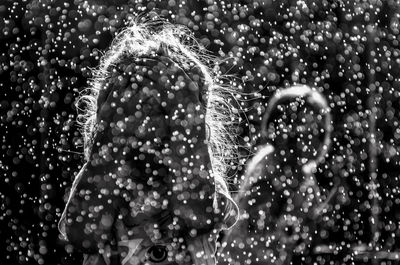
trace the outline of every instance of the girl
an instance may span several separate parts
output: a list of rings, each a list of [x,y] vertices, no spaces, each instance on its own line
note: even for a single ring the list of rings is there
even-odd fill
[[[236,200],[241,210],[240,219],[237,225],[225,239],[225,248],[220,257],[220,263],[233,265],[250,264],[291,264],[293,254],[305,255],[315,231],[315,220],[320,214],[326,203],[321,203],[319,188],[314,176],[318,165],[324,158],[327,153],[330,142],[331,121],[330,110],[324,97],[317,91],[307,86],[299,85],[285,89],[278,90],[269,102],[261,126],[261,135],[264,143],[256,148],[254,157],[248,163],[244,181],[241,186]]]
[[[200,46],[193,39],[184,28],[170,24],[155,17],[144,23],[134,23],[119,34],[103,57],[88,94],[81,97],[86,106],[83,122],[86,162],[74,181],[71,192],[60,222],[60,230],[74,247],[85,253],[84,264],[118,264],[127,265],[150,264],[215,264],[216,238],[220,230],[229,228],[236,222],[237,208],[228,191],[224,177],[228,168],[226,155],[232,152],[233,148],[229,132],[232,116],[226,96],[230,89],[224,88],[206,65],[207,57]]]

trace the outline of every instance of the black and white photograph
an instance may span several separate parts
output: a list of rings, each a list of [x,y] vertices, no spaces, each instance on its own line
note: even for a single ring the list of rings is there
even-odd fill
[[[0,265],[362,265],[400,265],[400,0],[394,0],[15,0],[0,0]]]

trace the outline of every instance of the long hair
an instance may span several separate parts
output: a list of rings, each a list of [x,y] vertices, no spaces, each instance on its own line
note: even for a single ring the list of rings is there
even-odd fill
[[[144,21],[134,21],[126,28],[116,35],[110,47],[101,58],[99,67],[93,71],[93,77],[88,88],[84,90],[77,102],[77,108],[81,112],[78,116],[78,122],[83,136],[85,159],[88,160],[93,142],[93,138],[96,132],[97,104],[99,92],[110,75],[110,69],[122,59],[128,57],[140,57],[156,52],[161,48],[167,51],[168,57],[180,66],[193,65],[199,69],[203,75],[205,85],[208,87],[205,117],[209,150],[214,176],[225,184],[227,172],[233,159],[232,155],[236,153],[235,125],[238,119],[238,114],[233,109],[228,99],[234,91],[233,87],[224,84],[225,77],[212,69],[211,62],[215,63],[217,60],[208,53],[195,39],[188,29],[180,25],[175,25],[159,18],[149,18]]]

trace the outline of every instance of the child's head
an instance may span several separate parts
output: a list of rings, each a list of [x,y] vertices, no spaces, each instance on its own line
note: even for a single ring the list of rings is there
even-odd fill
[[[192,72],[186,72],[187,76],[196,84],[201,96],[200,100],[206,109],[207,138],[210,149],[210,155],[212,160],[214,173],[225,178],[225,174],[229,167],[231,155],[235,148],[235,136],[232,127],[238,117],[236,113],[232,111],[232,107],[228,99],[235,92],[234,88],[223,83],[221,74],[210,68],[214,64],[218,63],[214,57],[202,46],[196,40],[190,30],[183,26],[170,23],[151,12],[146,20],[134,22],[115,37],[109,50],[103,55],[99,68],[95,70],[91,85],[82,95],[78,101],[78,105],[85,105],[77,108],[83,111],[78,117],[82,129],[85,157],[88,161],[96,130],[97,122],[97,111],[107,97],[101,94],[112,71],[119,62],[125,59],[146,56],[157,56],[162,53],[167,56],[185,71],[190,68]]]
[[[325,155],[328,147],[331,127],[331,119],[328,106],[324,97],[318,92],[306,86],[294,86],[286,89],[278,90],[273,96],[269,102],[262,123],[262,133],[265,138],[269,140],[276,149],[278,153],[288,161],[293,162],[293,160],[298,161],[299,165],[303,165],[311,161],[319,162]]]

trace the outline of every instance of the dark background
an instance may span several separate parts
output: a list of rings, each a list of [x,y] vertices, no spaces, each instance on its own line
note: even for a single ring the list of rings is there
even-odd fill
[[[400,2],[392,0],[384,1],[375,0],[331,1],[324,0],[286,1],[214,1],[210,0],[188,1],[123,1],[87,0],[62,1],[42,0],[0,1],[0,134],[1,140],[0,165],[0,264],[80,264],[80,254],[74,252],[72,247],[60,239],[57,225],[64,203],[64,196],[83,160],[82,143],[76,122],[75,99],[88,84],[92,67],[96,67],[101,54],[109,45],[115,33],[133,17],[154,10],[173,22],[185,25],[193,31],[196,38],[215,55],[223,59],[221,72],[232,75],[241,94],[238,99],[241,105],[240,145],[250,146],[257,142],[260,122],[268,99],[277,88],[300,83],[315,87],[327,97],[333,114],[333,143],[326,162],[318,168],[317,178],[326,197],[333,188],[337,190],[328,209],[320,221],[314,254],[307,258],[303,263],[332,264],[372,263],[398,264],[396,255],[400,242],[400,219],[399,156],[400,130],[399,122],[400,70]],[[230,177],[232,190],[238,187],[248,152],[246,148],[240,148],[243,157]]]

